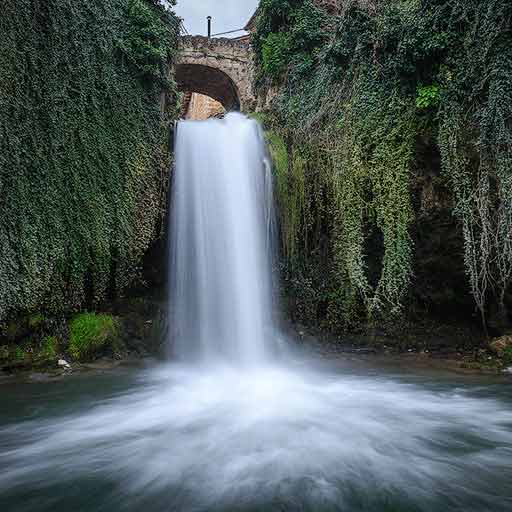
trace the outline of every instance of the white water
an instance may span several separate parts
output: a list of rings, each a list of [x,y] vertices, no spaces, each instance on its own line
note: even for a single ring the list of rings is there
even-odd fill
[[[239,114],[230,114],[223,120],[211,120],[204,122],[185,121],[178,124],[176,147],[176,166],[173,184],[173,203],[171,219],[172,244],[171,249],[171,287],[170,300],[174,353],[177,357],[210,362],[218,358],[253,364],[268,359],[273,337],[268,335],[271,321],[270,252],[270,227],[272,223],[272,199],[271,174],[259,125]]]
[[[84,512],[280,511],[400,512],[499,512],[512,509],[512,402],[505,383],[494,388],[449,381],[441,384],[436,377],[409,377],[360,368],[314,368],[309,361],[288,357],[287,364],[274,362],[275,332],[271,322],[268,227],[271,201],[269,176],[264,164],[264,149],[257,125],[235,114],[224,120],[178,125],[178,160],[174,184],[173,315],[176,328],[173,335],[173,353],[185,361],[142,372],[120,392],[112,391],[101,381],[77,394],[72,381],[32,390],[25,413],[0,428],[0,509],[18,512],[69,510]],[[38,394],[47,388],[43,404]]]

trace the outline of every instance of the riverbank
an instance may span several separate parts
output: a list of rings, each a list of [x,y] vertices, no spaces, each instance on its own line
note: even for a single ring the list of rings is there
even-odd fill
[[[374,367],[392,370],[396,369],[401,371],[475,375],[500,375],[512,379],[512,365],[505,364],[503,360],[490,351],[482,349],[476,351],[450,349],[428,350],[419,350],[411,348],[401,351],[396,346],[363,344],[348,340],[342,341],[338,339],[315,337],[300,330],[292,336],[288,330],[287,339],[308,359],[347,364],[353,367]],[[55,365],[44,368],[23,368],[16,371],[4,371],[0,369],[0,384],[51,382],[56,382],[79,376],[92,375],[113,374],[156,365],[162,361],[156,354],[132,351],[114,355],[104,356],[94,361],[85,363],[71,362],[66,365],[59,365],[57,361]]]
[[[117,359],[105,357],[90,363],[68,363],[70,366],[62,366],[48,367],[44,369],[26,369],[15,372],[10,372],[0,371],[0,385],[7,385],[33,383],[43,383],[58,382],[81,376],[96,376],[110,374],[123,373],[153,365],[156,363],[156,358],[149,356],[144,356],[137,357],[132,355],[123,359]]]
[[[320,330],[314,331],[301,326],[286,326],[287,337],[296,340],[307,351],[320,358],[354,360],[361,359],[370,360],[386,365],[396,365],[406,368],[426,368],[465,373],[482,373],[489,374],[512,373],[512,362],[509,358],[510,341],[508,337],[496,338],[488,343],[484,342],[469,329],[441,326],[431,330],[411,330],[408,336],[394,337],[379,333],[371,335],[364,333],[352,333],[341,336],[335,336]],[[508,347],[505,352],[496,349],[504,344]]]
[[[165,331],[166,305],[159,296],[141,296],[128,299],[100,312],[81,312],[67,318],[58,318],[43,314],[22,317],[10,323],[3,332],[10,333],[10,337],[0,335],[0,376],[9,380],[9,376],[34,376],[34,379],[51,378],[60,378],[72,373],[96,370],[107,371],[119,365],[144,360],[158,355],[161,351]]]

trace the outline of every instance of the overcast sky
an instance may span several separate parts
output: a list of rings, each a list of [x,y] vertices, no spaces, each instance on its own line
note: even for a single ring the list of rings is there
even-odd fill
[[[206,16],[212,15],[212,30],[214,34],[217,33],[238,29],[244,26],[253,14],[260,0],[179,0],[174,9],[178,16],[184,19],[184,24],[188,32],[193,35],[199,34],[206,35]],[[231,35],[234,36],[241,35],[241,33]]]

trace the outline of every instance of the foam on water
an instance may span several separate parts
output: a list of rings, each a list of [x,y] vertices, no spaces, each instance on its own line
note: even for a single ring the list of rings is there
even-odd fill
[[[72,484],[94,481],[102,491],[87,497],[96,506],[82,510],[99,510],[98,502],[107,510],[139,510],[144,503],[151,511],[235,510],[310,510],[377,511],[388,510],[425,511],[499,511],[511,505],[512,412],[497,400],[478,398],[463,390],[448,389],[436,391],[382,377],[308,370],[303,367],[262,366],[241,372],[234,366],[216,365],[194,368],[188,365],[174,365],[145,373],[130,391],[72,415],[8,426],[0,434],[11,445],[1,453],[0,492],[19,495],[20,505],[30,488],[44,496],[45,489],[66,489],[52,492],[48,508],[21,508],[12,510],[51,510],[63,501],[71,504],[82,492],[80,484],[69,497]]]

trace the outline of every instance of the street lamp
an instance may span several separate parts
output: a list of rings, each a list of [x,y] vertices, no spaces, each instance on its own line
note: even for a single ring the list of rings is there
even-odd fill
[[[207,28],[208,38],[211,38],[211,34],[212,20],[212,16],[207,16]]]

